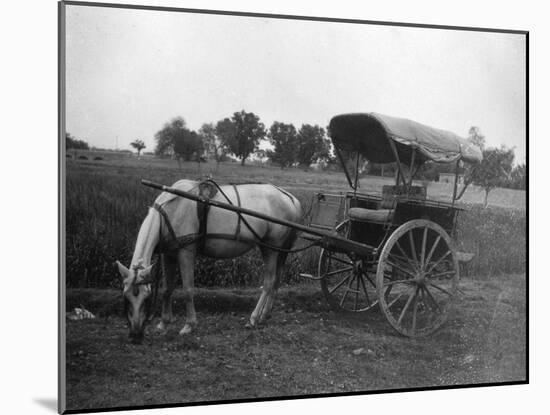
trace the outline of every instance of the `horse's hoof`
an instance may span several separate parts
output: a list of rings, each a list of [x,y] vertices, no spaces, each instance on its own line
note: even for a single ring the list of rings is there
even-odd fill
[[[255,329],[256,327],[256,325],[249,321],[249,322],[246,323],[245,326],[246,329]]]
[[[185,326],[180,330],[179,335],[185,335],[191,333],[193,331],[193,327],[191,325],[187,324],[185,324]]]

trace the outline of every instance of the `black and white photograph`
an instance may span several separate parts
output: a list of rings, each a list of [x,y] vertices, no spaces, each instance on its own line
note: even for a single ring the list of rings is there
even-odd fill
[[[60,336],[59,411],[78,412],[292,399],[483,386],[528,384],[528,63],[528,30],[399,23],[342,18],[89,3],[59,2]]]

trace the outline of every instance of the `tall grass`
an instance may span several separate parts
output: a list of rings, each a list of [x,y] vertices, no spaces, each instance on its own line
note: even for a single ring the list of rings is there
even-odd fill
[[[474,253],[476,257],[462,269],[463,276],[489,276],[510,273],[520,273],[526,270],[526,210],[491,207],[485,209],[479,206],[473,206],[459,215],[456,238],[459,250]]]
[[[335,172],[330,175],[307,172],[234,166],[223,166],[223,173],[216,174],[215,165],[202,166],[200,171],[195,163],[186,164],[183,170],[179,170],[176,163],[155,160],[137,163],[133,160],[122,160],[115,164],[107,162],[83,162],[69,161],[67,166],[66,211],[66,254],[67,286],[72,287],[107,287],[118,286],[119,280],[112,263],[117,259],[126,264],[130,262],[140,225],[158,192],[141,185],[139,179],[144,178],[170,184],[183,177],[194,178],[206,173],[213,174],[224,182],[269,181],[288,187],[293,194],[300,199],[305,212],[309,211],[315,191],[324,187],[346,190],[345,179]],[[492,207],[486,210],[475,206],[461,214],[458,225],[457,239],[461,250],[476,253],[475,259],[462,270],[463,275],[483,276],[504,273],[524,272],[526,259],[526,221],[525,210]],[[256,250],[236,259],[215,261],[207,258],[197,260],[196,275],[197,284],[205,286],[232,286],[255,285],[260,284],[262,260]],[[288,257],[284,282],[293,283],[299,280],[298,272],[314,272],[319,252],[317,247]]]

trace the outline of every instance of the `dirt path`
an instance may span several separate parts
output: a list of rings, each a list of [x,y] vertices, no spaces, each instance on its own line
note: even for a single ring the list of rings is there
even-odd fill
[[[394,334],[377,309],[358,316],[348,316],[330,311],[319,293],[318,287],[312,285],[281,289],[272,317],[264,327],[254,330],[245,330],[244,325],[255,301],[256,290],[199,290],[197,301],[200,323],[198,330],[191,336],[183,338],[176,334],[183,324],[183,303],[176,295],[177,322],[164,335],[149,327],[144,344],[136,346],[128,343],[125,321],[120,317],[121,301],[117,292],[101,290],[71,291],[68,296],[68,308],[81,303],[101,315],[94,320],[67,321],[67,350],[68,408],[75,409],[188,402],[376,390],[401,388],[525,380],[525,276],[512,276],[482,282],[467,281],[462,284],[464,292],[456,313],[439,332],[425,339],[407,339]]]

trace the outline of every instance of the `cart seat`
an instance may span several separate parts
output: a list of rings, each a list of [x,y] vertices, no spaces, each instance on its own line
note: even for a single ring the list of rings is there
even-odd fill
[[[348,214],[350,219],[354,221],[365,222],[378,222],[385,223],[391,220],[393,215],[394,209],[370,209],[355,207],[348,209]]]

